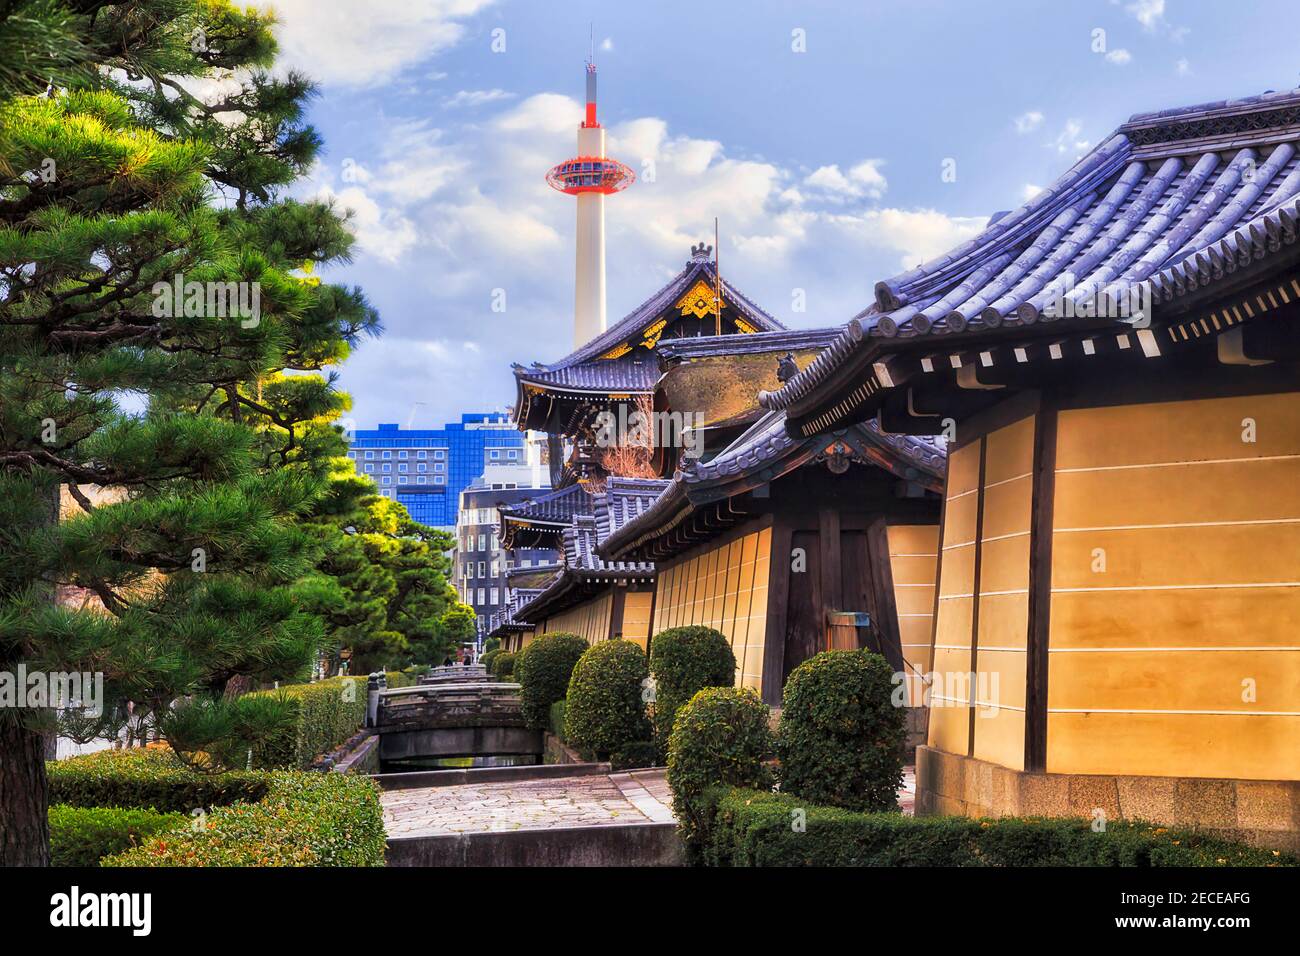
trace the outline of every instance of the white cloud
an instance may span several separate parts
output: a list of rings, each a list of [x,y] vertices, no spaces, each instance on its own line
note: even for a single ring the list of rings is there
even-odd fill
[[[818,193],[834,201],[856,200],[865,198],[874,199],[882,198],[887,188],[887,180],[879,169],[884,163],[883,159],[874,158],[865,160],[850,168],[846,174],[835,164],[820,167],[803,179],[805,190],[814,194]]]
[[[1109,62],[1118,65],[1127,65],[1132,59],[1132,54],[1126,49],[1120,47],[1109,52],[1105,55],[1105,59]]]
[[[1180,76],[1188,76],[1192,74],[1192,70],[1188,58],[1180,58],[1176,63],[1176,73]]]
[[[1028,202],[1042,192],[1044,187],[1035,184],[1027,183],[1021,187],[1021,198],[1022,202]]]
[[[300,68],[322,84],[372,88],[389,82],[403,71],[460,42],[466,34],[465,22],[491,4],[493,0],[404,0],[400,3],[369,3],[361,10],[355,4],[314,0],[264,0],[260,5],[274,9],[280,21],[277,33],[281,49],[280,65]]]
[[[1125,6],[1126,12],[1140,23],[1148,32],[1153,32],[1164,23],[1165,5],[1165,0],[1138,0]]]
[[[607,52],[614,50],[614,43],[611,37],[605,37],[600,44],[600,49]]]
[[[1014,119],[1013,123],[1017,132],[1022,135],[1040,127],[1044,120],[1044,114],[1038,111],[1031,110],[1024,113]]]
[[[473,108],[514,98],[515,94],[496,88],[489,90],[462,90],[447,98],[442,101],[444,106],[450,108],[468,107]]]
[[[1076,119],[1068,119],[1064,125],[1060,133],[1045,145],[1061,154],[1073,153],[1080,154],[1087,151],[1091,146],[1090,141],[1082,137],[1082,123]]]

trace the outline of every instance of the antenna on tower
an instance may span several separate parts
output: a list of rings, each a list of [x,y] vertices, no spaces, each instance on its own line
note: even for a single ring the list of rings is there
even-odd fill
[[[589,22],[589,61],[590,65],[595,66],[594,44],[594,23]]]

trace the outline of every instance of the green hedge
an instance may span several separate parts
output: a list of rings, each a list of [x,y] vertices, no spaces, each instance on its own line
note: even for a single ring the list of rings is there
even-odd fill
[[[367,677],[336,677],[308,684],[287,685],[276,690],[261,691],[247,696],[275,696],[296,707],[296,719],[282,731],[267,735],[253,750],[253,767],[263,769],[307,769],[317,757],[338,747],[357,733],[364,724],[367,706],[368,682]]]
[[[772,744],[768,709],[752,689],[727,687],[702,689],[678,712],[670,741],[667,765],[667,780],[673,795],[673,808],[689,853],[698,853],[707,837],[713,811],[706,801],[706,793],[718,786],[769,789],[773,780],[764,762],[770,756]]]
[[[567,743],[565,735],[565,720],[566,700],[559,700],[552,704],[549,711],[549,722],[548,727],[551,733],[562,741]]]
[[[521,698],[523,714],[528,727],[535,730],[544,730],[548,723],[551,705],[565,698],[573,668],[589,646],[583,638],[574,633],[554,632],[535,637],[517,656],[514,663],[513,677],[521,686]]]
[[[704,626],[692,625],[667,629],[653,636],[650,647],[649,669],[655,679],[655,733],[662,752],[666,753],[675,715],[698,691],[707,687],[729,687],[735,682],[736,661],[728,640],[720,631]]]
[[[258,803],[240,803],[214,809],[200,824],[147,840],[141,846],[102,860],[104,867],[229,866],[285,867],[384,866],[386,841],[378,788],[369,778],[347,774],[288,771],[272,773],[268,795]]]
[[[49,814],[51,866],[97,867],[102,857],[131,849],[157,833],[184,827],[188,817],[179,813],[163,813],[153,809],[104,807],[78,807],[58,804],[50,806]]]
[[[263,771],[236,771],[218,774],[202,774],[188,769],[167,749],[135,748],[127,750],[110,750],[47,763],[50,803],[81,807],[109,807],[150,808],[160,811],[187,814],[194,810],[245,801],[252,802],[262,799],[268,792],[271,776]]]
[[[505,651],[499,647],[486,651],[480,656],[479,663],[483,665],[487,674],[493,674],[493,661]]]
[[[821,651],[796,667],[786,682],[777,739],[781,790],[812,803],[858,811],[886,811],[896,808],[904,767],[905,711],[892,703],[893,670],[881,655],[862,650]]]
[[[629,743],[647,739],[651,733],[647,717],[644,685],[648,674],[646,657],[639,644],[623,639],[611,639],[594,644],[583,653],[573,669],[566,697],[565,741],[580,751],[602,759]]]
[[[489,673],[500,680],[506,680],[513,677],[513,670],[518,654],[514,652],[501,652],[493,658]]]
[[[610,765],[612,771],[621,771],[635,769],[651,768],[662,764],[660,748],[655,741],[637,741],[626,744],[610,755]]]
[[[1219,840],[1199,833],[1134,822],[1111,822],[1104,832],[1092,832],[1090,820],[1005,818],[984,820],[961,817],[914,818],[897,813],[863,813],[813,805],[791,795],[747,789],[715,789],[704,798],[713,815],[702,860],[713,866],[1131,866],[1135,867],[1214,866],[1297,866],[1300,861],[1288,854]]]

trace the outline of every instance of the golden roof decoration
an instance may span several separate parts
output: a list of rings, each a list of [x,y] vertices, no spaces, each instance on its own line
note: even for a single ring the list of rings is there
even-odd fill
[[[708,284],[704,279],[699,279],[686,294],[681,297],[675,304],[675,308],[679,309],[681,316],[685,317],[691,315],[701,319],[715,314],[718,298],[713,287]],[[725,307],[726,303],[724,299],[721,304]]]

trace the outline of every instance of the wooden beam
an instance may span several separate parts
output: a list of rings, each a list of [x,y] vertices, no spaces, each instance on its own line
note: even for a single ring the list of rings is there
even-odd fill
[[[791,559],[792,526],[783,518],[776,518],[772,528],[769,574],[768,601],[762,680],[762,699],[767,706],[778,707],[782,704],[784,659],[785,654]]]
[[[876,616],[872,623],[884,656],[896,673],[904,673],[905,667],[901,646],[901,638],[888,545],[887,524],[883,518],[877,518],[868,528],[866,534],[870,585],[873,591]]]
[[[972,596],[972,619],[970,641],[970,664],[972,704],[969,709],[968,734],[968,756],[974,757],[976,714],[973,703],[979,684],[977,667],[979,614],[980,610],[982,545],[984,499],[987,456],[987,434],[979,437],[979,465],[976,498],[976,519],[974,537],[973,577]]]
[[[844,598],[841,582],[841,563],[840,516],[837,509],[823,508],[818,511],[821,585],[822,609],[843,610],[853,610],[844,606]]]
[[[1032,480],[1025,715],[1025,771],[1045,772],[1047,752],[1047,717],[1052,569],[1052,550],[1058,411],[1051,398],[1045,395],[1035,422],[1034,458]]]

